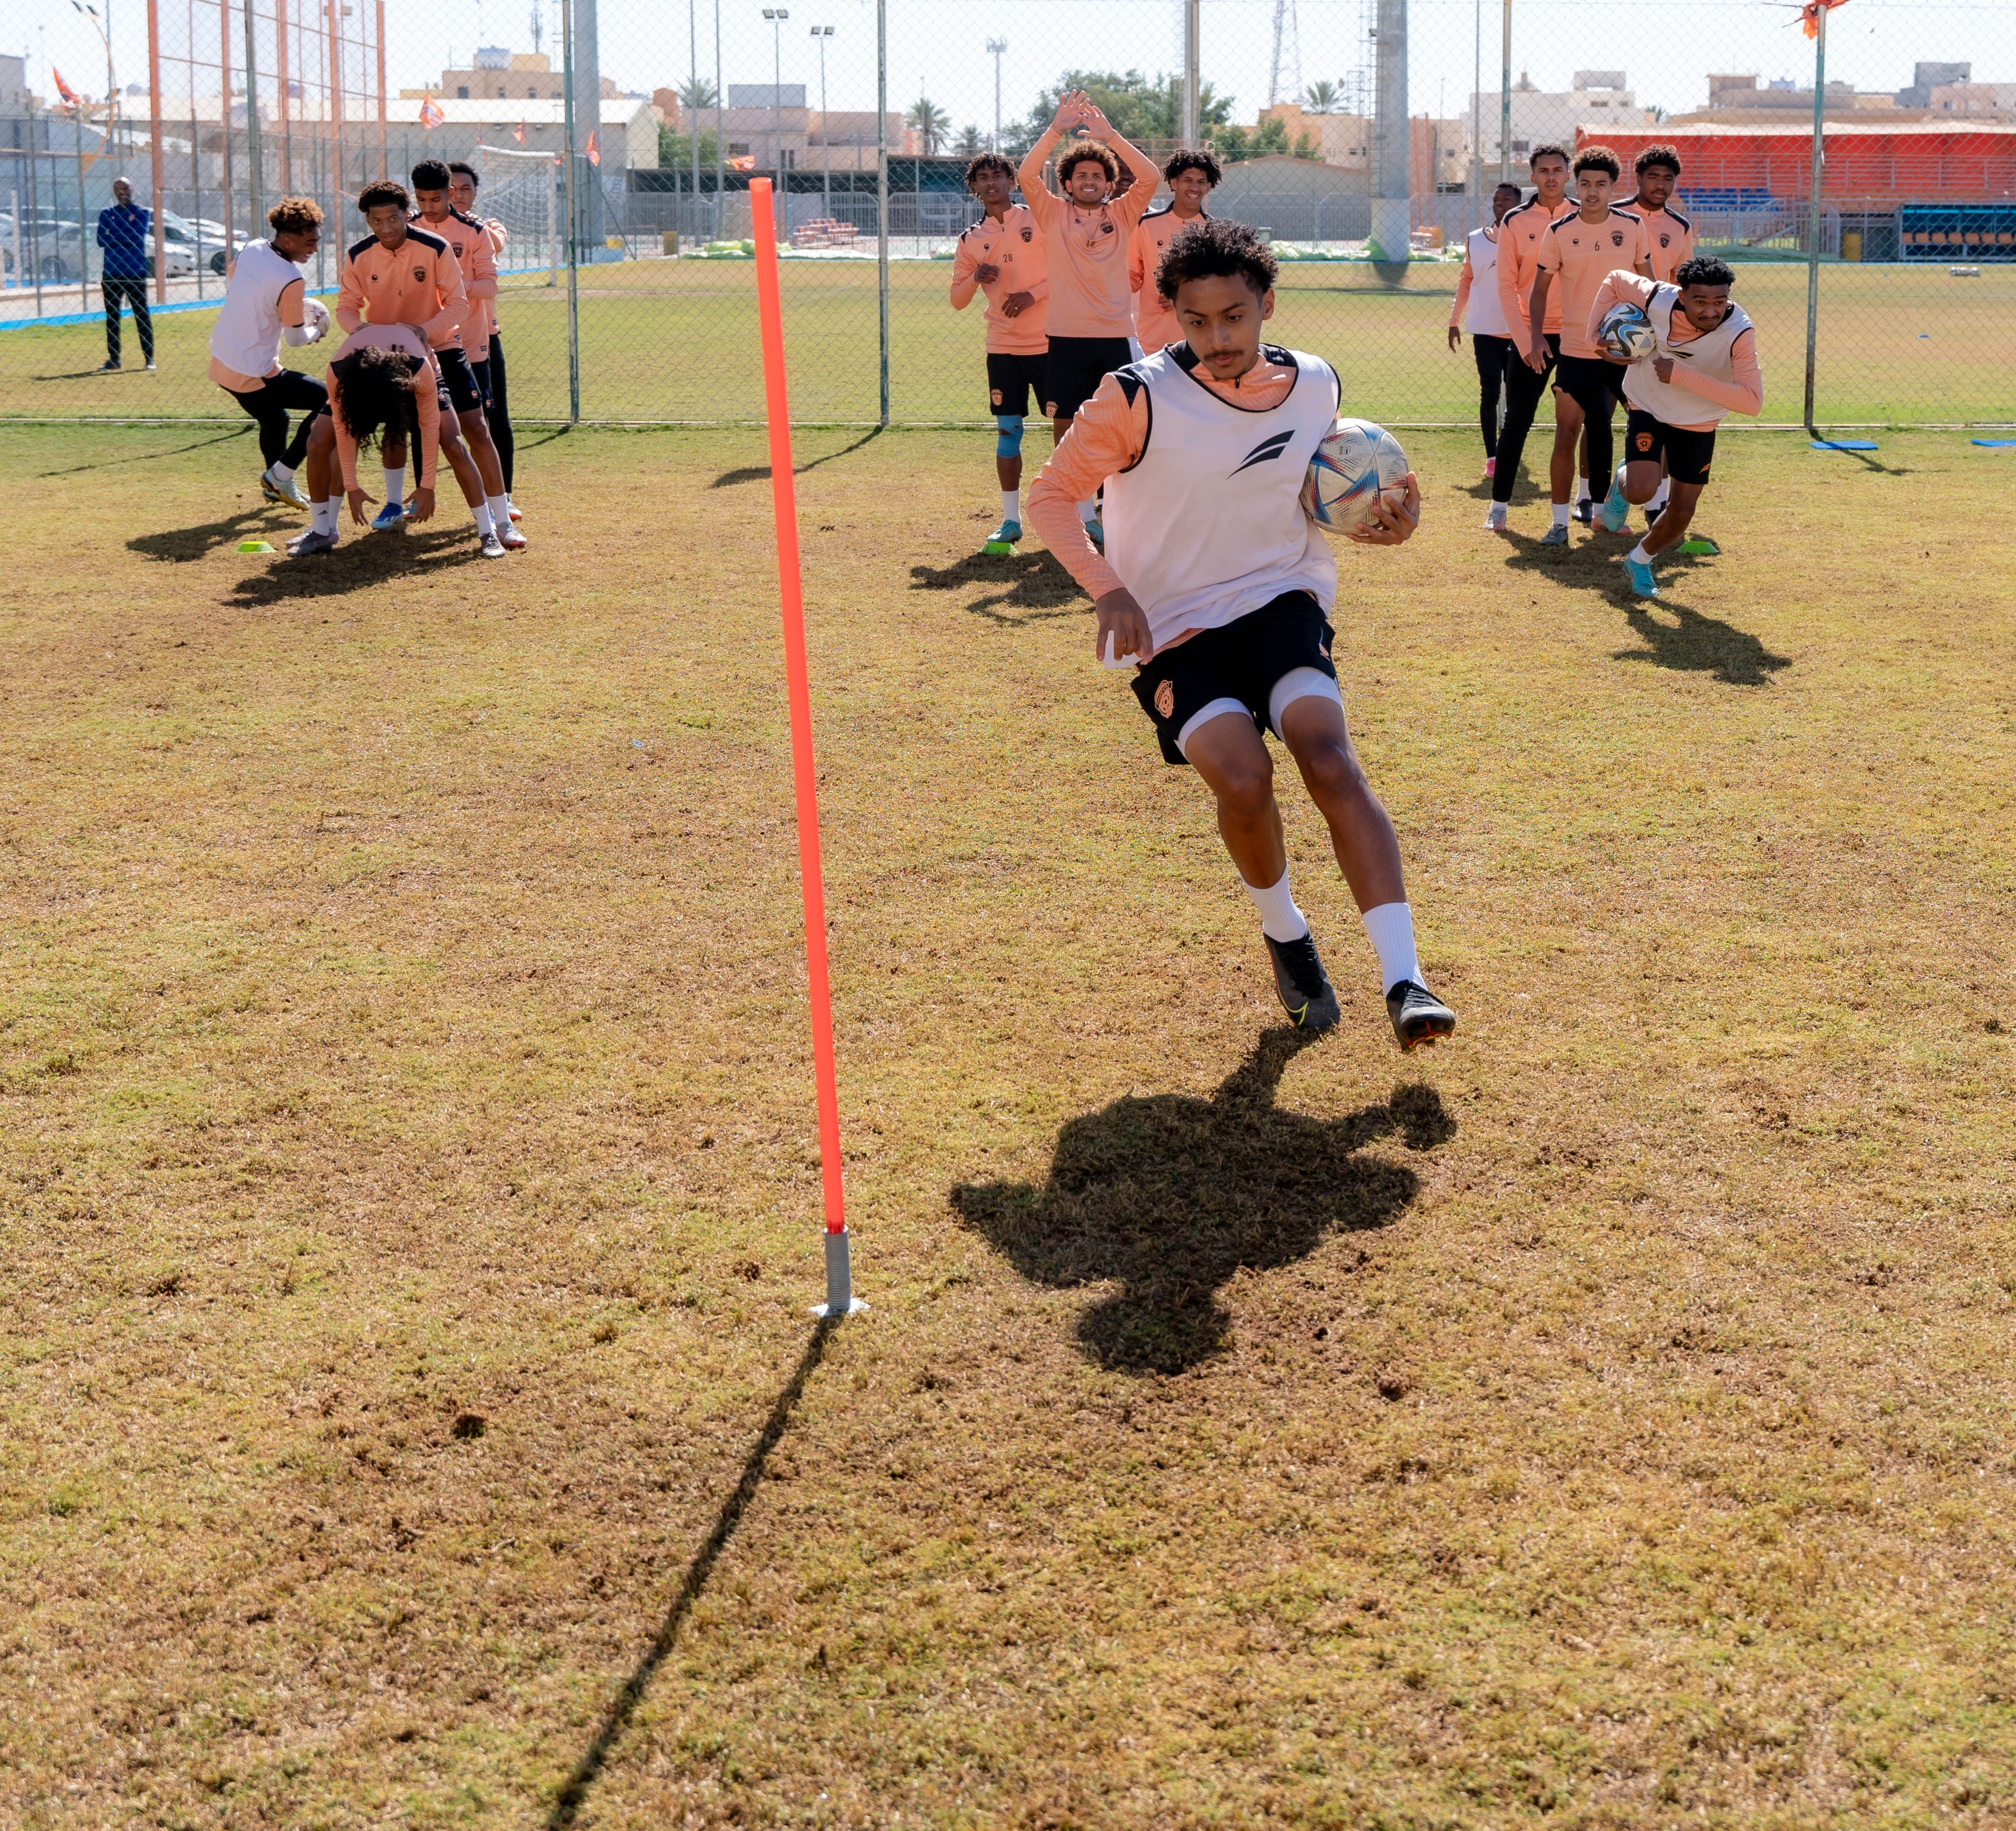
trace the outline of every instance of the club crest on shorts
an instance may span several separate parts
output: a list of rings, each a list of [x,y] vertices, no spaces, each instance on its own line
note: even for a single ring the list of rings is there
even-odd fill
[[[1046,402],[1046,411],[1047,416],[1054,419],[1059,416],[1057,403],[1053,401]]]
[[[998,388],[990,390],[991,404],[997,408],[1002,406],[1003,397],[1003,390]]]
[[[1650,452],[1654,442],[1653,435],[1646,432],[1641,432],[1636,436],[1636,448],[1642,452]]]
[[[1172,716],[1175,705],[1175,696],[1172,682],[1165,678],[1157,686],[1154,698],[1154,703],[1157,714],[1166,720]]]

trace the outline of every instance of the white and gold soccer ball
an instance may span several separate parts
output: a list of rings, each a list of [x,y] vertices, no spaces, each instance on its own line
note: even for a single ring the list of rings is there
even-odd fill
[[[327,308],[319,300],[310,296],[304,300],[304,322],[298,326],[287,326],[283,331],[283,340],[290,347],[302,347],[319,342],[326,333],[330,321]]]
[[[1339,416],[1310,460],[1301,492],[1301,504],[1308,517],[1327,534],[1348,534],[1363,527],[1372,519],[1382,492],[1403,488],[1410,464],[1398,440],[1384,427],[1364,419]]]
[[[1599,325],[1597,342],[1607,355],[1620,362],[1634,362],[1654,354],[1658,338],[1647,315],[1639,305],[1629,301],[1620,301],[1607,311]]]

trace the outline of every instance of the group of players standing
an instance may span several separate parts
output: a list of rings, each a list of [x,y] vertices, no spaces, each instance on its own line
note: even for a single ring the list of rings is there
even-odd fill
[[[445,458],[470,508],[482,556],[496,559],[527,545],[511,494],[514,462],[503,345],[496,315],[497,255],[507,243],[503,225],[473,214],[481,175],[468,164],[424,159],[411,171],[412,191],[388,178],[366,184],[356,200],[371,233],[344,250],[334,321],[344,335],[321,381],[282,365],[279,349],[317,343],[327,333],[329,313],[308,295],[304,268],[319,247],[323,213],[311,199],[286,197],[267,213],[271,236],[239,250],[211,336],[211,376],[258,425],[265,498],[309,510],[310,524],[286,549],[297,559],[330,551],[339,543],[338,477],[354,523],[380,533],[433,517],[437,459]],[[359,455],[377,445],[384,494],[375,516],[358,473]],[[290,437],[290,414],[301,415]]]

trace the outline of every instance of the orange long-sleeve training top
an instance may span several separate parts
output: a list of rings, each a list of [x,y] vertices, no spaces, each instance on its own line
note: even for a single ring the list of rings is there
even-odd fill
[[[432,349],[452,346],[470,309],[459,263],[446,241],[423,229],[410,227],[398,247],[389,250],[373,235],[346,249],[340,266],[337,322],[347,333],[367,322],[376,325],[404,322],[422,331]]]
[[[1528,302],[1544,235],[1554,220],[1576,212],[1577,206],[1565,203],[1551,213],[1537,198],[1510,210],[1499,225],[1496,273],[1501,304],[1509,332],[1522,351],[1527,347],[1529,325]],[[1561,327],[1560,288],[1550,292],[1542,331],[1558,333]]]
[[[445,241],[456,259],[470,308],[458,332],[459,342],[472,362],[488,360],[492,304],[499,289],[495,250],[485,224],[452,209],[438,223],[416,214],[412,225]]]
[[[1050,550],[1094,601],[1125,583],[1093,544],[1078,513],[1077,502],[1091,498],[1105,480],[1128,469],[1140,459],[1150,432],[1150,405],[1147,389],[1139,389],[1131,403],[1115,375],[1107,374],[1079,411],[1028,494],[1028,519]],[[1257,412],[1280,405],[1295,383],[1296,369],[1269,362],[1263,354],[1250,371],[1230,382],[1217,382],[1201,365],[1191,372],[1193,379],[1241,407]]]
[[[1160,179],[1154,164],[1117,134],[1109,143],[1136,181],[1128,192],[1088,210],[1049,190],[1044,174],[1051,153],[1063,136],[1054,125],[1033,146],[1018,170],[1017,182],[1045,244],[1049,283],[1048,334],[1053,337],[1130,337],[1132,334],[1132,294],[1129,285],[1129,250],[1133,231],[1149,207]]]
[[[1676,362],[1670,383],[1732,411],[1753,416],[1761,413],[1763,398],[1762,382],[1754,326],[1741,333],[1730,349],[1736,379],[1733,383],[1724,383]],[[1592,341],[1604,315],[1615,304],[1625,300],[1644,308],[1650,301],[1658,283],[1630,271],[1612,271],[1598,290],[1587,322]],[[1701,336],[1677,308],[1672,315],[1669,341],[1676,346]],[[1703,422],[1681,429],[1708,430],[1714,422]]]
[[[985,215],[962,234],[956,246],[949,300],[955,310],[964,311],[977,290],[985,296],[985,348],[989,353],[1041,354],[1047,347],[1047,259],[1043,239],[1027,208],[1011,204],[999,219]],[[1029,293],[1032,302],[1012,318],[1003,309],[1008,298],[1020,292]],[[976,278],[978,268],[992,264],[999,271],[995,281],[984,285]]]

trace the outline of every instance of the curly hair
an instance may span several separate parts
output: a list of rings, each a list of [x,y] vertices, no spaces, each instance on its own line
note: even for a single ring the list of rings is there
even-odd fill
[[[1584,149],[1575,159],[1571,169],[1572,175],[1578,178],[1586,171],[1600,171],[1606,173],[1614,183],[1620,176],[1622,167],[1618,156],[1611,149],[1603,146],[1593,146]]]
[[[318,225],[324,220],[322,210],[316,202],[306,196],[287,196],[268,210],[265,215],[270,228],[277,233],[301,234]]]
[[[1172,184],[1176,177],[1186,170],[1197,170],[1203,174],[1208,185],[1215,188],[1222,181],[1223,170],[1215,154],[1208,148],[1179,149],[1165,163],[1161,174],[1165,181]]]
[[[344,429],[362,452],[381,441],[385,432],[401,431],[416,439],[421,424],[412,383],[419,361],[405,351],[369,344],[330,365],[340,386],[336,391],[336,410],[340,415]]]
[[[397,206],[403,213],[410,214],[412,207],[410,195],[404,186],[389,178],[382,178],[369,182],[358,194],[356,205],[359,212],[367,216],[373,208],[388,205]]]
[[[1179,286],[1186,281],[1204,278],[1244,276],[1257,295],[1263,295],[1275,286],[1279,264],[1252,227],[1229,219],[1204,217],[1190,224],[1172,238],[1156,272],[1157,288],[1164,298],[1173,303]]]
[[[447,189],[451,181],[447,164],[437,159],[428,158],[416,163],[409,173],[410,182],[416,190],[441,191]]]
[[[1533,146],[1529,156],[1529,170],[1535,168],[1541,159],[1550,156],[1560,158],[1565,164],[1570,157],[1567,148],[1557,143],[1544,142]]]
[[[1634,163],[1634,173],[1640,176],[1654,166],[1663,167],[1671,171],[1676,179],[1682,170],[1679,156],[1675,146],[1665,143],[1655,143],[1646,146],[1638,155]]]
[[[970,160],[965,171],[965,182],[969,189],[978,175],[988,171],[997,171],[1013,182],[1016,175],[1014,166],[1004,156],[997,152],[983,152]]]
[[[1057,164],[1057,176],[1060,185],[1067,185],[1077,165],[1089,160],[1101,166],[1110,183],[1118,182],[1121,167],[1117,156],[1104,142],[1093,138],[1077,142],[1060,154]]]
[[[1726,262],[1713,255],[1695,255],[1679,264],[1674,275],[1674,283],[1683,290],[1693,285],[1733,286],[1736,275]]]

